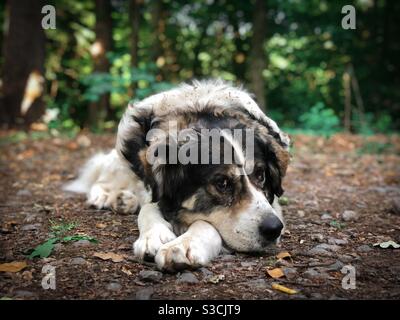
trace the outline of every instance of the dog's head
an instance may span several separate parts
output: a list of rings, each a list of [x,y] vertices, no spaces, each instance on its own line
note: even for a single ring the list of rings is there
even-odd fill
[[[246,92],[220,83],[198,83],[193,86],[187,86],[150,98],[130,108],[121,122],[118,135],[117,148],[128,161],[135,172],[152,190],[153,201],[157,202],[166,219],[182,230],[198,219],[207,221],[217,229],[227,246],[237,251],[260,251],[268,245],[276,242],[280,235],[283,227],[283,220],[275,201],[284,192],[281,185],[289,160],[288,147],[289,141],[286,135],[279,130],[275,123],[264,115]]]

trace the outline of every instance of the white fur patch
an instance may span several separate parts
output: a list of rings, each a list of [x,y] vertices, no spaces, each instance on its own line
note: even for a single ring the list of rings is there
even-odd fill
[[[154,257],[162,245],[175,239],[176,235],[173,233],[171,224],[165,221],[156,203],[150,203],[143,206],[138,217],[138,226],[140,234],[139,238],[135,242],[133,246],[135,256],[143,260],[145,256]]]
[[[159,270],[176,271],[187,268],[195,268],[208,265],[220,252],[222,248],[222,240],[216,229],[208,223],[204,221],[197,221],[190,225],[190,226],[186,232],[176,239],[161,246],[155,258]]]

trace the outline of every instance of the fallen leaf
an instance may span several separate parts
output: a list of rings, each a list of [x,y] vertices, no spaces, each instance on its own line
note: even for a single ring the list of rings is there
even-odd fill
[[[96,226],[97,228],[102,229],[106,228],[107,225],[103,223],[97,223]]]
[[[391,241],[389,241],[378,243],[373,244],[373,246],[378,246],[385,249],[391,247],[395,248],[396,249],[400,248],[400,244],[399,244],[395,242],[390,240]]]
[[[0,264],[0,272],[11,272],[15,273],[20,271],[27,267],[27,263],[24,261],[20,262],[16,261],[13,262]]]
[[[224,280],[225,279],[225,275],[223,275],[219,274],[221,275],[216,275],[210,277],[210,279],[209,277],[207,281],[212,283],[217,284],[219,282]]]
[[[289,252],[287,251],[283,251],[277,254],[279,255],[276,255],[277,259],[285,259],[287,258],[291,260],[292,258]]]
[[[272,286],[273,289],[289,294],[294,294],[299,293],[296,290],[288,288],[284,286],[279,284],[273,283]]]
[[[121,270],[122,272],[129,276],[132,275],[132,272],[124,266],[123,266]]]
[[[274,269],[267,269],[266,271],[269,275],[270,276],[275,279],[278,278],[280,278],[284,276],[284,274],[281,268],[276,268]]]
[[[124,260],[124,256],[122,255],[117,254],[112,252],[97,252],[92,255],[96,257],[97,257],[103,260],[111,260],[116,263],[121,262]]]

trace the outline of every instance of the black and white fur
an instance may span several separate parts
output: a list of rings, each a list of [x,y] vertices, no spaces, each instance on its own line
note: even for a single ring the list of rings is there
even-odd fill
[[[138,225],[140,234],[133,246],[135,255],[142,259],[153,256],[159,269],[172,271],[184,268],[205,266],[220,253],[223,245],[239,252],[261,251],[279,238],[282,227],[278,227],[278,234],[264,236],[271,224],[284,224],[277,197],[282,194],[281,181],[285,173],[288,160],[289,137],[278,128],[275,122],[266,116],[246,91],[218,80],[194,82],[190,85],[184,84],[174,89],[151,96],[133,105],[129,105],[119,125],[116,147],[111,152],[94,156],[82,169],[78,179],[66,185],[65,190],[86,193],[88,203],[98,208],[108,208],[127,213],[133,213],[139,210]],[[244,175],[242,166],[226,165],[193,166],[148,164],[144,156],[150,145],[145,139],[147,131],[154,127],[161,127],[170,119],[178,120],[178,130],[189,127],[224,128],[254,128],[258,141],[255,161],[260,164],[260,176],[265,177],[261,185],[253,175]],[[230,143],[245,163],[244,153],[229,134],[225,134],[224,143]],[[222,186],[229,180],[230,186],[229,193],[218,188],[218,179],[223,179]]]

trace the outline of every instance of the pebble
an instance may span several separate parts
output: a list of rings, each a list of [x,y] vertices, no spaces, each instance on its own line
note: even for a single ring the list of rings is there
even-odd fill
[[[336,262],[326,268],[327,271],[339,271],[343,268],[344,264],[344,263],[339,260],[336,260]]]
[[[23,231],[31,231],[40,229],[41,225],[40,223],[36,223],[34,224],[30,224],[22,226],[21,229]]]
[[[354,221],[358,219],[358,215],[355,211],[349,210],[345,210],[342,215],[342,219],[347,222],[352,221]]]
[[[77,258],[73,258],[70,263],[73,265],[82,265],[86,263],[86,260],[84,258],[78,257]]]
[[[252,288],[259,289],[264,289],[268,287],[268,285],[265,279],[255,279],[247,281],[247,285]]]
[[[162,279],[163,275],[162,273],[158,271],[148,270],[142,270],[141,272],[140,270],[138,277],[139,275],[140,280],[142,280],[146,282],[158,282]]]
[[[177,282],[180,283],[189,283],[194,284],[199,282],[199,281],[193,273],[189,272],[183,272],[177,276]]]
[[[393,199],[392,204],[392,212],[397,215],[400,215],[400,198],[395,198],[397,199]]]
[[[153,295],[154,291],[153,287],[147,287],[142,289],[141,289],[136,292],[136,300],[150,300],[151,296]]]
[[[208,277],[212,276],[214,273],[206,268],[204,267],[200,268],[199,271],[204,275],[202,276]]]
[[[297,213],[300,218],[303,218],[305,216],[305,212],[302,210],[298,210]]]
[[[328,243],[334,245],[343,245],[348,244],[348,240],[344,239],[339,239],[331,237],[329,238],[328,239]]]
[[[223,261],[230,261],[235,259],[235,256],[234,255],[226,254],[221,256],[220,255],[220,260]]]
[[[373,250],[370,246],[366,245],[362,245],[358,247],[357,246],[357,251],[362,252],[368,252]]]
[[[79,240],[75,242],[74,241],[73,246],[78,247],[85,247],[90,245],[92,243],[88,240]]]
[[[307,252],[311,255],[316,256],[332,256],[332,253],[324,249],[315,247],[311,249]]]
[[[320,272],[312,268],[308,269],[304,272],[303,276],[307,278],[313,278],[324,279],[328,278],[328,275],[322,272]]]
[[[355,259],[352,256],[348,255],[339,255],[338,257],[340,261],[343,261],[344,263],[348,263],[353,261]]]
[[[19,190],[16,195],[19,196],[25,197],[29,197],[33,195],[32,194],[29,190],[25,189],[21,189],[23,190]]]
[[[295,268],[285,267],[283,268],[282,269],[282,270],[287,279],[290,280],[294,279],[297,275],[297,269]]]
[[[21,297],[28,298],[37,297],[37,294],[36,293],[25,290],[16,290],[14,293],[15,296],[17,297]]]
[[[329,214],[325,213],[321,216],[321,220],[331,220],[333,217]]]
[[[257,263],[255,262],[248,262],[244,261],[246,262],[241,262],[241,266],[244,267],[252,267],[257,265]]]
[[[108,289],[106,290],[113,291],[117,291],[121,290],[122,286],[118,283],[116,282],[112,282],[108,284],[106,288]]]
[[[324,238],[325,237],[321,234],[312,234],[311,236],[311,240],[314,241],[322,242]]]
[[[340,247],[337,245],[330,244],[325,243],[321,244],[320,244],[315,247],[318,248],[324,249],[330,251],[336,252],[336,251],[340,250]]]

